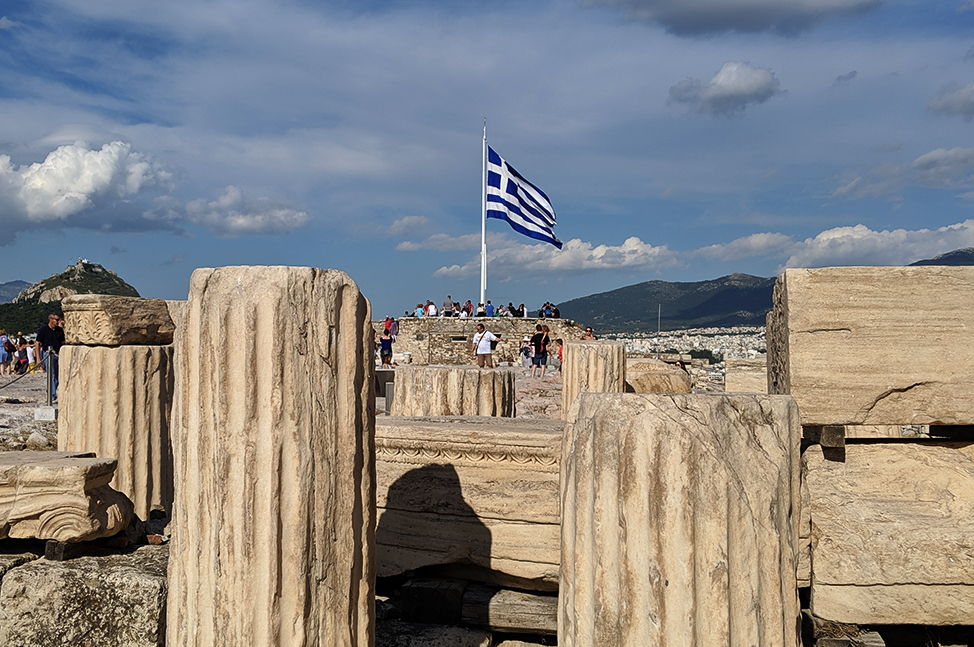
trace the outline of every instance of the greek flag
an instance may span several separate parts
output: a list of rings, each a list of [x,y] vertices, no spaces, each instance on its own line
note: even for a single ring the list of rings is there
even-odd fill
[[[556,219],[554,210],[547,196],[539,189],[523,177],[491,148],[488,146],[486,199],[487,203],[486,217],[506,220],[515,231],[529,237],[556,245],[557,249],[562,249],[562,242],[555,237],[554,230]]]

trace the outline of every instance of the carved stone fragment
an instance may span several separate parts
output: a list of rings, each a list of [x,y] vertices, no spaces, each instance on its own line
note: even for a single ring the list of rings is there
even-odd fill
[[[374,562],[375,502],[373,362],[369,304],[349,277],[340,271],[293,267],[228,267],[195,270],[176,346],[176,390],[172,426],[176,491],[173,516],[169,581],[167,645],[174,647],[241,645],[323,647],[368,646],[374,639]]]
[[[608,646],[708,647],[713,645],[796,646],[799,610],[795,574],[800,432],[797,409],[792,398],[761,395],[656,395],[584,393],[575,402],[566,428],[562,464],[562,565],[559,595],[558,642],[559,647]]]
[[[173,498],[172,452],[170,438],[170,422],[174,383],[173,346],[125,346],[116,347],[63,346],[60,356],[61,387],[59,391],[58,448],[63,451],[91,451],[100,456],[118,457],[118,465],[112,485],[133,500],[136,514],[145,521],[152,510],[171,511]]]
[[[517,584],[518,588],[553,590],[557,587],[560,549],[558,498],[559,459],[563,422],[546,420],[498,420],[479,417],[445,418],[379,418],[376,429],[376,467],[378,488],[377,575],[390,576],[429,565],[461,564],[492,571],[496,582]]]
[[[67,297],[62,303],[65,319],[65,332],[66,344],[73,345],[103,346],[136,345],[146,344],[150,345],[169,344],[173,341],[174,326],[165,301],[160,299],[150,299],[109,295],[84,294]]]
[[[809,447],[803,456],[810,502],[811,565],[811,610],[816,616],[836,622],[866,624],[970,625],[974,612],[974,444],[945,442],[934,444],[846,444],[844,462],[826,460],[820,447]]]
[[[460,415],[510,417],[515,416],[515,375],[513,369],[481,369],[469,366],[401,366],[396,368],[394,381],[395,387],[391,412],[395,416],[455,416]]]
[[[692,381],[689,373],[678,367],[660,360],[644,359],[645,360],[628,361],[626,367],[626,392],[645,393],[691,393]]]
[[[0,538],[32,538],[65,542],[75,542],[114,535],[128,525],[133,512],[132,503],[125,495],[108,487],[116,467],[115,459],[95,458],[92,453],[75,452],[22,451],[18,452],[0,452]]]
[[[626,358],[624,342],[618,341],[592,341],[570,340],[565,342],[563,352],[562,381],[562,412],[567,416],[572,404],[581,392],[621,393],[625,391],[626,375]]]
[[[803,425],[841,425],[974,424],[974,398],[970,398],[970,386],[974,380],[974,351],[970,330],[974,300],[974,267],[923,266],[919,267],[837,267],[814,269],[788,269],[777,279],[767,331],[770,392],[793,395],[798,403]]]

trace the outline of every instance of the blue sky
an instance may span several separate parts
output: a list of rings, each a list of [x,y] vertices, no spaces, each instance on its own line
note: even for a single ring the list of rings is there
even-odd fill
[[[372,302],[375,316],[400,313],[427,298],[478,298],[482,118],[492,147],[551,197],[563,250],[518,236],[502,221],[488,220],[489,299],[537,306],[652,279],[691,282],[739,271],[768,277],[788,266],[903,264],[974,243],[974,0],[631,0],[308,2],[206,1],[154,3],[108,0],[79,3],[34,0],[0,5],[0,280],[39,280],[85,257],[115,270],[147,297],[185,298],[193,268],[243,264],[308,265],[346,270]]]

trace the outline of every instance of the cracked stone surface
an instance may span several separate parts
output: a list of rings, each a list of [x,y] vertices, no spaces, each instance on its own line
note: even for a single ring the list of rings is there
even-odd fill
[[[974,615],[974,500],[974,444],[945,442],[933,444],[847,444],[843,462],[826,460],[820,447],[810,447],[802,457],[806,476],[811,542],[811,609],[816,616],[833,621],[856,624],[900,624],[941,625],[968,624]]]
[[[961,425],[974,423],[974,400],[968,396],[974,378],[974,347],[969,326],[974,314],[974,267],[920,267],[837,267],[814,269],[787,269],[778,279],[774,292],[774,307],[768,318],[767,335],[769,380],[772,392],[792,395],[798,401],[802,425]]]

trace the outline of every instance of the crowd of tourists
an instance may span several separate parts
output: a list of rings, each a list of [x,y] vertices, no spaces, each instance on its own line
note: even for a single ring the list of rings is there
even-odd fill
[[[490,299],[483,303],[479,303],[475,306],[469,299],[462,303],[453,301],[452,295],[448,295],[439,308],[429,298],[423,303],[417,303],[413,311],[405,311],[403,316],[408,317],[456,317],[460,318],[477,317],[516,317],[525,318],[533,316],[541,318],[560,318],[560,312],[556,305],[546,302],[538,311],[529,311],[522,302],[518,307],[511,302],[506,306],[502,304],[495,306]]]
[[[48,322],[42,325],[30,341],[21,331],[15,335],[7,333],[5,329],[0,328],[0,376],[19,375],[36,371],[43,372],[49,363],[52,380],[52,399],[56,401],[58,381],[58,360],[57,355],[65,341],[63,316],[51,313],[48,318]]]

